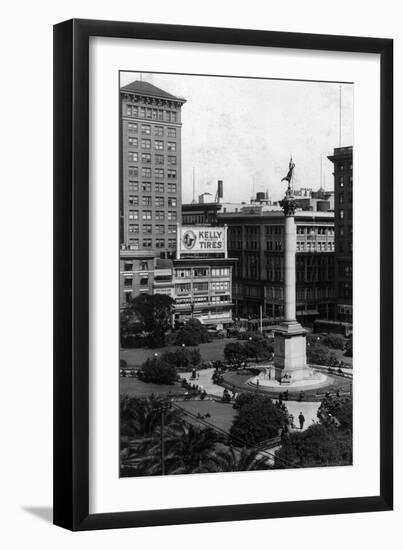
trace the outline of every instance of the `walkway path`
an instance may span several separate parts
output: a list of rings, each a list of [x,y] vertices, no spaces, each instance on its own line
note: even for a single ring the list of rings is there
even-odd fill
[[[294,415],[294,422],[299,432],[299,426],[298,417],[300,412],[302,412],[305,418],[304,429],[308,428],[312,424],[318,421],[317,415],[317,411],[320,405],[318,401],[314,402],[284,401],[285,404],[290,414]],[[195,384],[202,387],[209,394],[220,398],[222,397],[224,388],[218,385],[213,383],[211,377],[215,369],[211,368],[198,371],[199,378],[191,379],[191,372],[185,373],[181,373],[182,377],[186,378],[191,384]]]

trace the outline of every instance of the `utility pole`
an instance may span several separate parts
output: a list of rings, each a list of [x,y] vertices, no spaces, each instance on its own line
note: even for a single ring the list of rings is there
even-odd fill
[[[260,305],[260,333],[262,333],[263,332],[262,327],[262,305]]]
[[[164,439],[165,433],[165,413],[170,409],[172,405],[170,400],[161,403],[161,405],[158,410],[161,414],[160,421],[160,431],[161,459],[161,471],[162,475],[165,475],[165,443]]]
[[[342,87],[343,86],[339,85],[339,147],[341,147],[341,130],[342,112]]]

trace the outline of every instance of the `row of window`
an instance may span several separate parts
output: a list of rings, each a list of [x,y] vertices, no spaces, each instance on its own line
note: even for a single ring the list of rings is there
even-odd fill
[[[188,294],[192,292],[192,287],[191,283],[181,283],[175,285],[175,290],[177,294],[184,294],[184,293]],[[228,291],[230,287],[229,282],[211,282],[211,291]],[[208,292],[209,288],[208,287],[208,283],[198,282],[193,284],[193,292]]]
[[[339,204],[343,204],[345,201],[346,198],[347,200],[347,202],[352,203],[353,197],[353,196],[352,192],[349,192],[346,196],[342,193],[339,194]]]
[[[129,195],[129,206],[140,206],[140,199],[138,195]],[[143,195],[141,198],[141,206],[152,206],[153,200],[151,196]],[[154,206],[161,207],[165,206],[165,197],[161,196],[156,196],[154,200]],[[176,197],[167,197],[167,203],[168,207],[177,207],[177,201]]]
[[[128,158],[129,162],[138,162],[140,158],[143,164],[151,163],[152,160],[151,153],[141,153],[141,156],[139,156],[139,153],[135,151],[128,151]],[[164,165],[164,155],[159,154],[155,154],[154,158],[155,164],[160,165]],[[177,165],[177,157],[172,155],[167,155],[167,165]]]
[[[300,234],[313,235],[330,235],[330,236],[334,235],[334,228],[332,227],[321,227],[301,226],[297,226],[297,234],[302,235]]]
[[[212,277],[229,277],[231,273],[230,268],[226,267],[218,268],[211,268],[204,267],[200,268],[183,268],[175,270],[175,277],[180,278],[201,277],[211,276]]]
[[[134,234],[140,234],[140,228],[139,224],[129,224],[128,229],[129,227],[129,233]],[[153,229],[152,224],[144,224],[140,227],[143,234],[152,233]],[[164,225],[158,224],[154,226],[156,234],[165,234],[166,229]],[[177,229],[175,225],[169,225],[167,230],[168,234],[176,234]]]
[[[153,212],[150,210],[141,210],[141,220],[153,220]],[[138,214],[140,214],[138,210],[129,210],[128,216],[129,220],[136,220],[140,219]],[[177,211],[167,211],[167,221],[177,221]],[[165,220],[165,211],[156,211],[154,219],[157,220]]]
[[[338,183],[339,187],[343,188],[345,184],[349,183],[351,186],[353,182],[353,178],[350,174],[350,176],[339,176],[336,180]]]
[[[165,189],[165,183],[161,182],[157,182],[152,186],[152,182],[142,182],[140,186],[138,181],[130,180],[128,186],[129,194],[134,193],[142,192],[146,192],[150,193],[153,187],[154,191],[160,193],[164,193]],[[177,193],[177,183],[168,182],[166,186],[168,193]]]
[[[319,242],[315,243],[313,242],[297,241],[296,246],[296,250],[299,251],[320,251],[318,252],[325,251],[334,251],[335,249],[335,243],[333,242]]]
[[[353,169],[353,165],[352,162],[348,162],[344,163],[338,163],[336,164],[336,168],[341,171],[347,170],[351,170]]]
[[[129,238],[129,248],[132,250],[140,249],[140,244],[142,248],[153,248],[153,238],[143,238],[141,241],[137,238]],[[155,248],[166,248],[166,240],[157,238],[155,240]],[[176,248],[176,239],[167,239],[168,248]]]
[[[146,167],[141,168],[141,173],[139,170],[139,167],[135,166],[129,166],[128,173],[129,177],[139,177],[140,172],[142,178],[151,178],[152,174],[151,168],[144,168]],[[167,169],[166,174],[168,179],[177,179],[177,173],[176,169]],[[164,179],[164,169],[159,169],[155,168],[154,171],[154,177],[158,179]]]
[[[142,149],[151,149],[152,145],[152,139],[141,139],[140,145]],[[153,145],[154,143],[154,149],[160,151],[164,150],[164,141],[160,140],[154,140]],[[128,137],[128,146],[138,147],[139,141],[137,137]],[[177,148],[176,142],[169,141],[167,144],[167,151],[172,152],[176,152]],[[131,153],[129,150],[129,156]]]
[[[138,133],[138,123],[129,122],[127,127],[128,129],[128,133]],[[151,135],[151,125],[147,124],[141,124],[141,134],[146,135]],[[164,126],[154,126],[154,135],[160,137],[164,137]],[[177,137],[177,133],[176,128],[167,127],[167,136],[175,138]]]
[[[230,302],[232,298],[228,295],[224,295],[220,296],[215,296],[207,297],[209,296],[195,297],[190,297],[176,298],[175,300],[176,304],[186,304],[203,303],[207,304],[209,303]],[[215,317],[226,317],[227,313],[224,312],[223,314],[215,313],[214,314]]]
[[[340,209],[339,212],[339,219],[341,220],[345,219],[345,216],[347,212],[348,218],[348,219],[352,219],[352,210],[351,208],[346,211],[344,209]]]
[[[143,118],[153,120],[159,120],[169,122],[177,122],[177,111],[166,110],[146,107],[130,104],[126,104],[126,116],[138,118]]]
[[[124,288],[127,289],[132,289],[133,285],[133,278],[126,277],[124,280]],[[148,287],[148,278],[146,277],[142,277],[139,282],[141,287]]]
[[[132,271],[134,267],[134,265],[132,261],[125,261],[124,266],[124,271]],[[143,271],[147,271],[148,269],[148,263],[146,260],[142,260],[141,262],[140,269]]]

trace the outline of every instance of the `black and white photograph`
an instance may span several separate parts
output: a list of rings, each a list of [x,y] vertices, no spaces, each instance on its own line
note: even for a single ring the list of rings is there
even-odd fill
[[[348,466],[353,465],[353,218],[354,83],[140,72],[119,72],[119,268],[120,350],[119,358],[120,428],[119,441],[120,477],[129,477]]]

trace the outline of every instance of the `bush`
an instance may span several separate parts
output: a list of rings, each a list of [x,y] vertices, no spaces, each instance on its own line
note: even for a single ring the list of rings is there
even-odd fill
[[[308,363],[319,365],[332,366],[336,366],[338,363],[337,359],[334,353],[328,351],[326,347],[320,344],[311,345],[307,347],[307,357]]]
[[[197,319],[190,319],[186,324],[186,325],[179,330],[176,335],[175,344],[180,345],[185,344],[185,346],[196,346],[202,343],[205,343],[210,341],[209,335],[206,327]]]
[[[338,430],[337,428],[320,424],[313,424],[305,431],[292,433],[283,439],[283,444],[280,450],[275,453],[275,467],[283,469],[293,467],[314,467],[325,466],[348,465],[352,463],[352,441],[351,432]]]
[[[176,381],[178,377],[176,369],[174,365],[165,360],[163,356],[161,358],[157,357],[147,359],[145,363],[142,366],[138,377],[143,381],[148,383],[163,384],[172,384]]]
[[[353,355],[353,342],[352,338],[346,341],[345,351],[344,355],[347,357],[352,357]]]
[[[243,398],[245,401],[239,410],[239,412],[232,425],[230,433],[234,439],[234,443],[239,444],[238,440],[240,440],[249,446],[255,445],[278,435],[279,429],[284,427],[288,423],[288,419],[284,411],[274,405],[270,398],[258,395],[253,395],[251,401],[247,398]]]
[[[179,370],[186,371],[199,366],[201,362],[201,357],[200,350],[197,348],[190,349],[184,348],[180,348],[174,351],[170,351],[163,354],[162,359],[168,363],[175,366]]]
[[[256,396],[253,393],[249,392],[244,392],[246,393],[242,393],[238,394],[233,405],[234,410],[235,409],[240,409],[245,405],[251,403]]]
[[[338,334],[331,334],[333,333],[325,335],[321,340],[321,343],[326,346],[335,349],[339,349],[343,350],[345,346],[345,339],[342,335]]]
[[[246,360],[247,356],[247,351],[245,345],[239,342],[229,342],[224,349],[224,359],[230,363],[239,364]]]
[[[249,340],[244,344],[246,349],[246,354],[248,358],[253,358],[257,361],[255,362],[269,360],[274,352],[274,348],[272,344],[268,340],[264,338],[258,339],[252,339],[250,342]]]
[[[339,397],[335,397],[328,395],[322,402],[317,414],[322,424],[332,423],[332,418],[336,418],[339,424],[339,429],[344,430],[352,430],[352,401],[350,397],[343,398]]]

